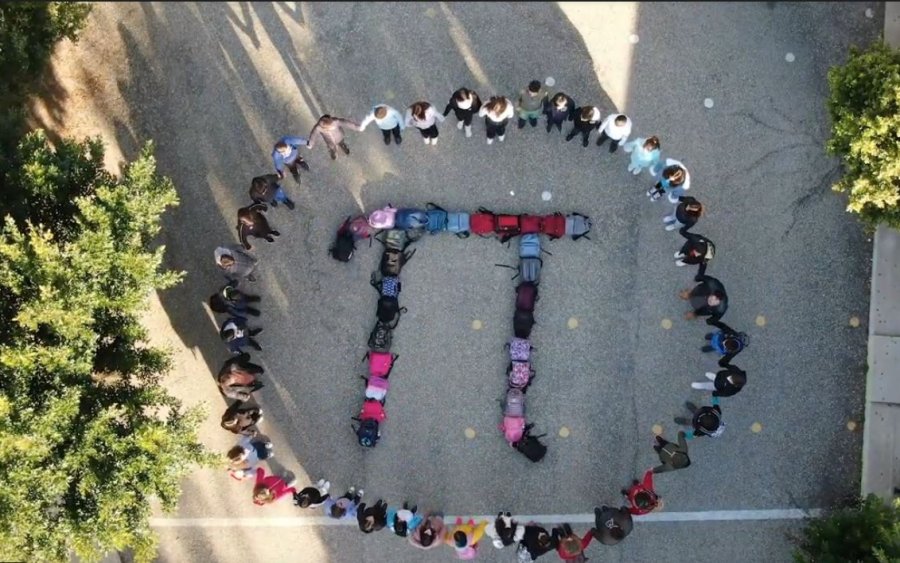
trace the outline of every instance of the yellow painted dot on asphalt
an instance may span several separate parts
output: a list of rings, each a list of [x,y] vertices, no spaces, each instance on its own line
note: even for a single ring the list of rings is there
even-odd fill
[[[436,10],[433,8],[429,8],[425,11],[425,15],[430,18],[434,18],[436,15]]]
[[[750,428],[753,433],[760,433],[762,430],[762,424],[758,422],[754,422],[751,426]]]
[[[472,325],[471,325],[473,330],[480,330],[483,328],[483,324],[481,320],[472,320]]]
[[[464,431],[466,438],[470,439],[474,439],[476,435],[476,431],[472,428],[466,428]]]
[[[672,320],[667,318],[663,318],[660,324],[662,328],[666,330],[668,330],[672,328],[673,324]]]
[[[385,92],[385,99],[386,99],[390,100],[395,98],[395,93],[391,90],[389,90]]]
[[[758,315],[755,321],[757,326],[764,327],[767,321],[764,315]]]
[[[573,317],[572,317],[568,319],[567,325],[570,330],[574,330],[575,329],[579,326],[579,322],[577,318]]]
[[[662,435],[663,431],[663,429],[662,425],[658,424],[654,424],[652,427],[652,433],[658,436]]]
[[[848,421],[846,426],[849,431],[854,431],[857,429],[858,425],[856,422],[851,420],[852,421]]]
[[[849,325],[854,328],[855,328],[859,327],[861,323],[860,318],[856,316],[852,316],[849,320]]]
[[[559,432],[559,436],[565,438],[569,436],[570,434],[570,430],[568,427],[564,426],[560,428]]]

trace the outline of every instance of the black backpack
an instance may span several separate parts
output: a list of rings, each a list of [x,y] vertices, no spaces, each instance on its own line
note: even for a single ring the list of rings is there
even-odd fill
[[[333,244],[328,250],[332,258],[341,262],[349,262],[352,257],[355,250],[355,244],[353,236],[348,227],[350,216],[337,231],[335,240]]]
[[[547,452],[547,447],[539,440],[547,434],[535,435],[530,434],[533,424],[526,424],[523,438],[514,445],[516,449],[532,462],[539,462],[544,458]]]
[[[529,339],[532,328],[535,323],[533,312],[517,309],[514,315],[513,323],[514,327],[514,333],[517,338]]]
[[[380,352],[389,352],[391,347],[392,339],[392,332],[393,328],[388,324],[380,321],[377,321],[375,326],[369,335],[368,346],[371,351]]]
[[[401,314],[408,310],[404,307],[400,307],[398,298],[390,296],[381,296],[378,301],[376,316],[380,322],[389,324],[391,329],[395,329],[399,322]]]
[[[399,250],[393,249],[386,249],[382,255],[380,265],[380,272],[382,277],[393,276],[399,276],[402,268],[412,257],[416,250],[414,249],[409,253],[405,253]]]

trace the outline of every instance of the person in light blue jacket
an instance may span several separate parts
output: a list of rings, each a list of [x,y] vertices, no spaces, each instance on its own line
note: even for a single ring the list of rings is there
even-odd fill
[[[364,131],[368,124],[374,122],[382,132],[384,143],[390,145],[392,134],[397,146],[402,142],[401,132],[405,127],[405,121],[403,115],[392,107],[385,104],[380,104],[373,107],[371,111],[365,116],[360,125],[360,131]]]
[[[635,175],[639,175],[644,168],[648,168],[651,174],[655,174],[655,168],[658,164],[660,159],[660,145],[658,137],[653,136],[646,138],[637,138],[623,145],[623,148],[626,153],[631,153],[631,161],[627,169]]]
[[[345,494],[337,499],[329,498],[322,505],[326,516],[340,520],[357,520],[357,508],[362,498],[364,493],[363,489],[357,489],[351,486]]]
[[[300,156],[299,151],[300,147],[305,147],[308,143],[306,138],[298,136],[284,136],[276,142],[273,149],[272,156],[274,167],[279,179],[284,179],[284,168],[289,169],[295,180],[299,183],[300,179],[298,166],[309,172],[309,167],[305,160]]]
[[[417,506],[414,505],[410,510],[407,502],[404,502],[401,508],[393,507],[389,507],[387,511],[387,518],[388,526],[392,532],[401,537],[406,537],[414,531],[421,523],[423,519],[417,512]]]

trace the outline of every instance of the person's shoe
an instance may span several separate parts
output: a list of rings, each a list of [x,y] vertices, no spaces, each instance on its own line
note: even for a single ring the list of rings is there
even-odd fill
[[[386,145],[390,145],[391,141],[391,138],[389,137],[383,137],[384,144]]]
[[[628,491],[625,489],[621,489],[620,492],[623,496],[627,497],[628,495]]]
[[[433,137],[431,140],[431,142],[432,146],[436,146],[438,141],[438,137]]]
[[[687,409],[691,412],[695,412],[698,408],[696,404],[695,404],[690,401],[686,401],[684,404]]]
[[[472,135],[471,126],[466,126],[465,129],[465,134],[467,138],[470,138]]]
[[[345,155],[350,155],[350,150],[348,146],[344,143],[343,142],[339,144],[340,148],[341,148]]]
[[[694,382],[690,384],[693,389],[697,389],[700,390],[704,389],[704,386],[702,382]]]
[[[319,479],[316,483],[316,487],[320,489],[324,488],[325,482],[325,480],[323,479]]]
[[[415,513],[417,512],[417,505],[412,505],[414,506],[410,509],[410,512]]]
[[[279,236],[280,236],[280,232],[275,230],[271,231],[270,230],[270,234],[276,237]]]
[[[537,127],[538,123],[538,120],[536,119],[529,119],[529,122],[532,127]]]
[[[548,122],[546,126],[546,132],[549,133],[551,132],[552,128],[552,124],[551,124],[548,119]]]
[[[302,158],[298,160],[298,165],[306,171],[310,170],[308,163]]]
[[[336,160],[336,151],[332,150],[329,150],[329,153],[332,160]]]
[[[457,128],[458,130],[462,130],[464,126],[464,122],[462,121],[458,121],[457,124]]]
[[[493,142],[493,138],[487,138],[486,142],[487,142],[488,145],[491,145]]]
[[[641,173],[641,169],[637,168],[635,168],[632,172],[635,176],[639,175]]]
[[[395,144],[400,145],[402,141],[402,137],[398,136],[397,136],[393,139],[395,140]]]
[[[284,202],[284,203],[286,207],[290,210],[294,210],[295,208],[295,204],[292,200],[288,199]]]
[[[324,487],[323,487],[326,492],[330,491],[331,485],[330,481],[325,480],[324,485]]]
[[[352,496],[353,494],[354,496],[356,492],[356,488],[352,486],[350,487],[349,487],[347,492]]]
[[[424,144],[428,145],[430,143],[430,139],[428,138],[424,138]]]
[[[575,137],[570,135],[568,136],[566,136],[565,141],[568,142],[569,142]]]
[[[518,124],[518,129],[523,129],[526,123],[526,120],[522,119],[518,119],[517,126]]]
[[[682,260],[678,260],[675,262],[676,266],[683,267],[689,265]]]
[[[676,417],[672,420],[677,424],[685,426],[689,426],[691,425],[691,421],[684,417]]]
[[[276,208],[278,204],[278,201],[276,200],[272,200],[270,203],[271,207]]]
[[[666,225],[665,228],[666,231],[673,231],[677,229],[678,228],[677,224],[673,223],[672,224]]]
[[[585,148],[589,146],[589,141],[588,139],[584,139],[582,144]]]
[[[498,138],[500,142],[503,142],[505,139],[505,135],[500,135]]]
[[[680,251],[679,251],[674,254],[674,258],[679,259],[683,258],[684,256],[684,254]]]
[[[298,170],[295,168],[290,170],[291,172],[292,177],[295,179],[299,178],[300,175]],[[304,168],[308,170],[308,165]]]
[[[359,496],[357,497],[362,498],[364,494],[364,490],[361,488],[357,491],[356,496]]]
[[[270,456],[273,455],[274,455],[273,452],[274,447],[272,442],[266,442],[265,444],[265,448],[270,452]]]

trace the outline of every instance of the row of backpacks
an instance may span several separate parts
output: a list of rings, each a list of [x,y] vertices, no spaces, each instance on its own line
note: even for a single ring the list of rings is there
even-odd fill
[[[398,208],[388,205],[369,214],[348,217],[338,229],[328,253],[336,260],[347,263],[352,257],[358,241],[375,238],[379,233],[394,231],[402,233],[394,235],[400,242],[399,246],[417,241],[425,235],[446,232],[455,234],[462,239],[474,234],[483,237],[499,237],[503,243],[518,235],[545,235],[552,240],[568,236],[575,240],[587,238],[592,226],[590,218],[578,213],[567,214],[555,213],[547,215],[512,214],[498,214],[482,207],[476,213],[450,212],[433,203],[428,203],[425,208]]]

